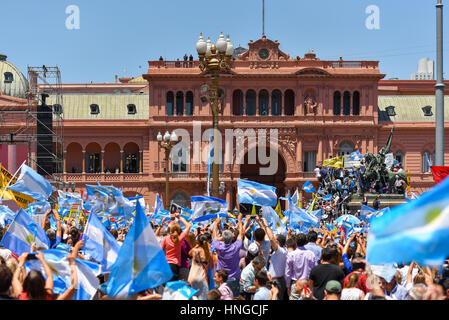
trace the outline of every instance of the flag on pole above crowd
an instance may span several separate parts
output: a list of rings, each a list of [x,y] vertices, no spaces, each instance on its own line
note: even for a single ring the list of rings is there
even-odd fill
[[[2,195],[2,199],[15,201],[20,208],[26,209],[29,204],[35,201],[35,199],[27,195],[11,190],[5,188],[10,184],[14,184],[18,179],[14,176],[0,164],[0,195]]]
[[[55,189],[50,183],[49,181],[35,171],[30,167],[23,163],[20,169],[20,173],[18,177],[16,182],[8,187],[7,189],[21,193],[29,196],[37,200],[44,201],[48,199]]]
[[[129,230],[121,247],[116,261],[111,270],[107,284],[106,292],[110,297],[126,298],[135,293],[160,286],[170,280],[173,276],[173,274],[162,249],[157,239],[151,226],[148,222],[142,208],[137,201],[135,218]]]
[[[160,210],[163,209],[163,203],[159,196],[159,193],[157,193],[155,199],[154,208],[153,206],[154,214],[155,215],[159,214]]]
[[[361,151],[357,150],[356,151],[351,153],[350,155],[350,159],[353,161],[359,161],[363,159],[365,157],[359,152]]]
[[[83,247],[85,254],[91,257],[95,261],[101,265],[101,273],[108,273],[115,262],[119,253],[120,247],[113,235],[107,230],[97,217],[95,214],[90,214],[85,229],[83,238],[84,240],[84,247]]]
[[[31,246],[35,241],[37,250],[42,249],[48,249],[50,246],[50,242],[45,232],[40,225],[29,216],[23,209],[19,209],[13,221],[4,235],[0,243],[1,245],[10,250],[19,256],[25,252],[30,252]]]
[[[188,300],[192,298],[199,290],[198,289],[194,289],[189,286],[183,281],[171,281],[173,282],[169,282],[165,285],[162,297],[162,300]]]
[[[205,215],[212,214],[216,215],[221,213],[226,215],[228,211],[228,203],[221,199],[213,197],[203,196],[191,196],[191,206],[193,213],[190,219],[194,220]]]
[[[310,181],[306,181],[303,185],[302,188],[305,192],[310,193],[312,193],[316,191],[313,185]]]
[[[270,206],[275,207],[277,203],[276,187],[275,187],[259,183],[247,180],[238,179],[237,183],[238,187],[238,199],[239,203],[243,203],[256,205],[261,206]]]
[[[407,263],[414,261],[421,265],[428,265],[441,264],[449,254],[449,201],[449,179],[445,180],[420,196],[420,198],[402,205],[392,208],[389,213],[376,218],[371,221],[370,230],[368,234],[367,255],[367,260],[372,264],[395,263]]]
[[[3,205],[0,205],[0,225],[1,227],[5,227],[6,224],[11,224],[14,219],[16,214],[8,207]]]

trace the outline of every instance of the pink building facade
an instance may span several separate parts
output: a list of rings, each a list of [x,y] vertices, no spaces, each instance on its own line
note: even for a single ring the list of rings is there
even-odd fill
[[[244,178],[276,186],[279,197],[291,192],[309,180],[316,183],[313,169],[325,159],[355,151],[376,153],[385,144],[391,129],[395,127],[392,150],[396,159],[411,173],[412,191],[420,193],[433,186],[434,182],[426,161],[435,153],[434,81],[418,81],[384,80],[377,61],[322,61],[312,51],[301,58],[292,58],[278,48],[280,44],[264,38],[254,42],[232,62],[231,72],[220,76],[220,87],[224,93],[220,106],[219,128],[223,135],[222,147],[224,163],[220,167],[220,180],[224,188],[221,197],[229,202],[230,210],[237,205],[237,179]],[[139,77],[110,84],[64,84],[64,145],[65,155],[63,179],[75,183],[77,189],[97,182],[122,187],[126,196],[143,195],[147,203],[153,205],[157,193],[165,200],[165,171],[164,150],[160,149],[156,138],[159,133],[176,130],[183,137],[177,158],[182,160],[179,164],[170,163],[170,199],[189,207],[191,196],[206,194],[208,170],[208,135],[204,131],[212,126],[212,115],[209,103],[203,99],[202,86],[209,83],[209,76],[201,72],[196,61],[149,61],[148,71]],[[265,128],[271,137],[270,129],[277,129],[278,142],[269,144],[268,151],[277,149],[278,168],[274,174],[260,175],[261,160],[248,164],[248,153],[257,149],[258,141],[246,136],[243,151],[237,152],[235,139],[232,147],[225,143],[225,130],[240,130],[251,135],[251,128],[260,139],[259,130]],[[193,139],[197,126],[201,126],[200,139]],[[203,153],[199,156],[193,151],[201,149]],[[449,140],[446,139],[445,151],[449,149]],[[449,153],[444,158],[449,164]]]

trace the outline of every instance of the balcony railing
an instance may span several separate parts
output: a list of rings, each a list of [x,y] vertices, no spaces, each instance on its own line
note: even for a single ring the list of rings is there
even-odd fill
[[[91,182],[95,183],[96,181],[108,183],[121,182],[138,182],[143,181],[143,174],[133,173],[116,173],[96,174],[84,173],[86,174],[78,173],[67,173],[63,175],[64,181],[71,182],[82,182],[91,183]]]

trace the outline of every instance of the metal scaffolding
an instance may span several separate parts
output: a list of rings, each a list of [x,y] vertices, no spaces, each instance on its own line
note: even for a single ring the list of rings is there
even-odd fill
[[[5,145],[27,145],[28,149],[27,164],[37,170],[43,172],[43,175],[52,182],[63,181],[62,177],[64,160],[64,144],[63,140],[64,134],[63,103],[63,98],[61,86],[61,77],[59,67],[46,67],[45,65],[40,67],[32,67],[28,66],[28,78],[26,98],[27,103],[22,106],[20,104],[16,105],[4,106],[0,107],[0,144]],[[37,159],[37,149],[46,150],[47,156],[40,156],[40,160],[52,162],[53,169],[49,172],[39,165]],[[39,110],[39,117],[38,114],[38,106],[45,104],[48,97],[51,97],[53,104],[46,110]],[[45,117],[45,114],[52,119],[52,126],[48,127],[40,118]],[[52,148],[48,148],[48,143],[45,146],[42,141],[51,139]],[[43,134],[38,132],[38,126],[45,129],[47,133]]]

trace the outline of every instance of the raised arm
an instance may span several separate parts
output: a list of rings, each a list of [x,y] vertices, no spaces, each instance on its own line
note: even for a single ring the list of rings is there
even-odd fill
[[[242,244],[243,246],[244,234],[245,234],[243,225],[242,221],[243,217],[243,214],[240,212],[239,211],[237,226],[239,231],[239,235],[237,236],[242,240]]]
[[[44,215],[42,222],[41,220],[41,225],[42,229],[46,230],[45,229],[45,225],[47,220],[48,215],[53,211],[50,209],[46,211]]]
[[[68,287],[65,292],[58,296],[57,300],[72,300],[75,294],[78,287],[78,274],[76,266],[75,257],[74,255],[68,255],[67,258],[68,258],[71,269],[71,275],[72,277],[71,286]]]
[[[279,246],[271,228],[267,225],[266,219],[262,218],[262,219],[257,216],[256,220],[267,235],[270,241],[271,245],[272,248],[274,252],[277,251],[277,250]]]
[[[415,262],[413,260],[409,267],[407,274],[406,284],[411,283],[412,283],[412,276],[413,270],[415,266]]]
[[[186,221],[180,214],[181,213],[176,213],[176,216],[181,223],[185,226],[185,228],[184,232],[189,233],[190,230],[192,226],[192,224]]]
[[[36,258],[42,263],[46,277],[45,286],[45,291],[46,289],[48,295],[53,295],[53,285],[54,287],[53,279],[53,275],[52,271],[46,261],[45,261],[43,253],[40,251],[39,250],[36,254]]]
[[[24,267],[28,254],[29,253],[25,252],[18,259],[18,266],[13,275],[12,281],[13,297],[18,297],[23,291],[22,283],[26,276],[26,273]]]

